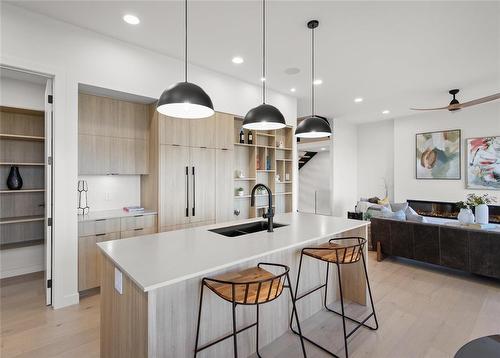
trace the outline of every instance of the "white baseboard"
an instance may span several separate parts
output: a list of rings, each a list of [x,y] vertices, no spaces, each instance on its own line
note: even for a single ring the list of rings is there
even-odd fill
[[[5,270],[0,271],[0,277],[1,279],[11,277],[27,274],[35,272],[44,271],[44,269],[43,265],[38,264],[36,265],[26,266],[22,267]]]

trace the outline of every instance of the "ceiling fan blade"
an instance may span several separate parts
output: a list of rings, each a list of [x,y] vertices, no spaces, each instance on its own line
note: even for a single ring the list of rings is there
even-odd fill
[[[434,108],[409,108],[412,110],[423,111],[440,110],[448,109],[448,106],[444,107]]]
[[[467,102],[461,103],[454,105],[450,105],[450,108],[454,108],[459,109],[468,107],[484,103],[495,100],[500,99],[500,93],[497,93],[492,95],[473,100]]]

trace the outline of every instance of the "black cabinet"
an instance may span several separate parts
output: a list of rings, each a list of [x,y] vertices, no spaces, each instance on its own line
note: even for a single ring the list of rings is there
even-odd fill
[[[496,234],[471,231],[469,234],[469,247],[470,271],[477,274],[493,277],[500,277],[500,235]]]
[[[413,228],[414,257],[414,259],[434,264],[440,264],[440,256],[439,233],[439,227],[421,224],[410,224]]]
[[[458,229],[444,227],[440,227],[440,241],[441,265],[452,268],[468,271],[469,270],[468,249],[469,251],[468,244],[469,231]]]

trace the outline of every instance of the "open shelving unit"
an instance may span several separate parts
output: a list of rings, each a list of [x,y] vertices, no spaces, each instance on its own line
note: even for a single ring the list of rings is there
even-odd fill
[[[239,143],[239,136],[242,125],[243,119],[235,116],[234,125],[234,199],[234,208],[240,212],[239,218],[251,218],[262,216],[268,204],[267,193],[257,193],[255,207],[250,207],[250,192],[255,184],[262,183],[269,187],[273,193],[273,206],[276,213],[292,212],[293,159],[292,155],[293,129],[290,125],[280,130],[260,131],[252,131],[253,137],[252,143],[248,144],[248,130],[244,129],[245,143]],[[243,195],[237,195],[237,188],[243,188]]]
[[[1,179],[0,186],[0,250],[6,250],[44,244],[45,196],[45,112],[10,107],[0,106],[0,175]],[[9,190],[6,183],[9,173],[12,166],[17,166],[23,181],[23,187],[19,190]]]

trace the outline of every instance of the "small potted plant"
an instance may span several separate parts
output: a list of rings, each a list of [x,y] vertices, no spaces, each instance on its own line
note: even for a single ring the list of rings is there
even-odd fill
[[[487,194],[480,195],[472,194],[467,195],[467,204],[471,207],[475,207],[476,222],[480,224],[488,224],[489,220],[489,210],[488,205],[496,202],[495,198],[490,196]]]
[[[457,208],[461,209],[457,217],[458,221],[462,224],[465,225],[474,223],[475,218],[474,215],[466,202],[462,201],[460,201],[456,203]]]
[[[236,192],[238,196],[243,196],[244,194],[244,189],[241,187],[240,187],[236,189]]]

